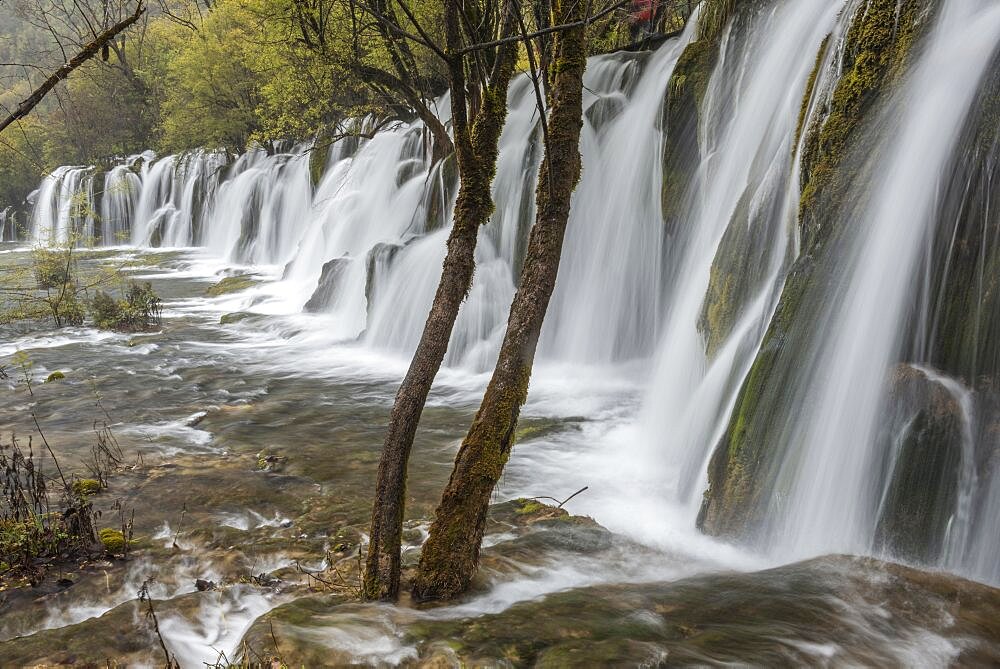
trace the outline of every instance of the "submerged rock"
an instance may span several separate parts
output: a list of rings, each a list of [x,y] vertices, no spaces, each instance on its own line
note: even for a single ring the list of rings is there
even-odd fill
[[[206,296],[215,297],[248,289],[258,282],[252,277],[246,274],[234,276],[226,277],[209,287],[206,291]]]
[[[461,666],[526,666],[545,667],[738,665],[771,666],[859,665],[871,666],[992,664],[1000,659],[1000,590],[943,574],[929,573],[871,559],[832,556],[753,573],[708,574],[674,582],[595,586],[575,589],[515,605],[502,613],[446,620],[418,621],[409,627],[407,636],[425,662],[440,657],[442,644],[447,644]]]

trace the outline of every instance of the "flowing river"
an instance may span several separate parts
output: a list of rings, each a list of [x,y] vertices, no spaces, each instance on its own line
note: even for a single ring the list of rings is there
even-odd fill
[[[210,150],[174,156],[134,155],[109,168],[61,166],[36,191],[25,240],[0,242],[0,263],[29,263],[30,243],[64,242],[78,229],[98,243],[80,252],[84,266],[118,263],[165,298],[159,331],[125,336],[83,327],[44,331],[10,328],[0,346],[0,363],[27,352],[30,368],[10,366],[0,432],[29,433],[31,409],[66,467],[79,467],[89,453],[93,421],[108,419],[134,466],[114,476],[97,505],[112,526],[120,505],[135,514],[139,550],[127,561],[94,563],[66,586],[7,593],[0,610],[0,665],[123,657],[138,665],[160,661],[136,592],[148,578],[165,644],[186,668],[277,645],[308,666],[411,664],[479,659],[488,666],[718,663],[929,666],[998,661],[1000,650],[1000,494],[998,317],[990,311],[1000,265],[996,108],[1000,6],[986,0],[926,0],[915,13],[916,46],[855,135],[844,194],[813,229],[801,222],[815,134],[836,105],[855,30],[877,0],[779,0],[744,9],[716,38],[718,53],[688,137],[674,136],[665,114],[685,52],[700,39],[698,19],[655,51],[594,56],[586,68],[583,177],[577,188],[557,288],[548,312],[514,454],[501,484],[475,591],[457,604],[428,609],[360,604],[308,572],[357,571],[387,416],[437,286],[456,185],[429,158],[421,124],[400,122],[364,140],[341,140],[318,161],[306,145],[255,149],[237,157]],[[412,565],[496,357],[534,213],[535,182],[543,148],[530,81],[513,81],[495,185],[496,214],[479,235],[476,276],[421,423],[410,467],[404,563]],[[566,510],[597,522],[524,524],[520,498],[566,498]],[[756,466],[755,489],[735,495],[746,461]],[[210,297],[205,290],[228,276],[238,290]],[[956,326],[956,293],[976,307]],[[760,454],[741,462],[744,434]],[[928,433],[950,435],[928,456]],[[196,578],[221,585],[202,593]],[[39,383],[57,369],[65,380]]]

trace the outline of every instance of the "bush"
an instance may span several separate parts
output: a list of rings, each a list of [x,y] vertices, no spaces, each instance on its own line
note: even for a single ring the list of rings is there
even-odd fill
[[[66,251],[43,248],[37,248],[32,253],[32,264],[37,286],[41,290],[60,289],[72,282],[72,262]]]
[[[149,282],[140,285],[132,281],[126,289],[124,299],[117,299],[102,291],[97,291],[90,301],[90,314],[97,328],[126,332],[137,332],[147,330],[157,326],[161,323],[161,302]]]

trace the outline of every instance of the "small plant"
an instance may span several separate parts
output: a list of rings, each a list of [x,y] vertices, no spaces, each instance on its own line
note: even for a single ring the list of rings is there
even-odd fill
[[[25,451],[15,437],[11,437],[9,443],[0,445],[0,578],[12,576],[27,578],[34,586],[44,577],[46,563],[60,556],[90,554],[96,546],[97,540],[94,525],[94,511],[84,495],[77,494],[59,474],[53,489],[43,472],[40,460],[36,460],[30,438]],[[57,461],[56,470],[60,472]]]
[[[162,308],[160,299],[153,290],[151,283],[139,284],[131,281],[125,290],[123,299],[117,299],[102,291],[97,291],[90,302],[90,314],[96,327],[123,332],[139,332],[151,329],[160,324]]]

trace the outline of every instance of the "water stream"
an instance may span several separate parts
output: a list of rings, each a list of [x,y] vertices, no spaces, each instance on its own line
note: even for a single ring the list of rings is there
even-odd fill
[[[667,582],[695,576],[688,594],[731,585],[719,571],[749,572],[835,552],[905,559],[879,547],[880,520],[907,467],[906,438],[919,412],[909,406],[901,433],[885,438],[893,369],[913,369],[957,411],[956,476],[940,553],[922,564],[1000,586],[1000,467],[985,384],[905,355],[915,333],[931,330],[916,304],[934,267],[926,258],[941,216],[941,187],[1000,44],[1000,6],[986,0],[941,0],[903,82],[877,108],[867,184],[838,215],[844,232],[831,273],[816,280],[823,306],[808,324],[779,409],[767,417],[782,441],[768,446],[776,477],[762,497],[767,514],[751,546],[701,534],[695,526],[712,458],[777,309],[790,268],[802,259],[798,225],[802,137],[796,132],[823,104],[803,98],[815,68],[821,95],[839,76],[846,36],[862,0],[779,0],[740,13],[719,39],[719,55],[699,111],[697,152],[679,220],[668,229],[663,222],[664,149],[674,141],[663,124],[664,100],[680,56],[698,37],[698,21],[654,51],[591,57],[585,80],[582,179],[576,191],[558,283],[546,319],[520,437],[497,500],[544,495],[562,498],[588,485],[566,508],[593,518],[620,538],[594,555],[561,545],[528,558],[515,531],[497,530],[487,538],[486,588],[458,606],[422,613],[366,607],[322,612],[324,634],[300,630],[303,644],[318,643],[360,662],[400,662],[416,656],[406,630],[502,613],[548,593],[594,588],[596,600],[636,601],[615,584]],[[65,165],[46,178],[32,197],[31,238],[40,243],[93,237],[99,254],[131,259],[133,275],[153,280],[167,304],[163,332],[129,337],[80,328],[17,336],[0,343],[0,357],[25,349],[36,361],[35,376],[66,368],[68,384],[41,389],[37,408],[71,459],[84,457],[72,437],[90,402],[68,392],[93,378],[128,442],[152,462],[149,473],[129,472],[112,489],[129,500],[153,544],[148,560],[110,567],[120,586],[81,583],[0,622],[0,639],[72,627],[102,614],[132,616],[130,591],[153,569],[161,574],[156,596],[168,601],[163,632],[186,665],[214,660],[213,648],[232,653],[259,615],[297,600],[292,591],[257,587],[257,572],[301,582],[296,560],[318,564],[342,544],[356,550],[367,516],[372,476],[392,395],[418,339],[440,275],[456,185],[430,161],[421,123],[400,121],[366,138],[332,144],[316,181],[309,145],[256,148],[236,157],[212,149],[159,158],[148,151],[105,170]],[[412,560],[497,354],[534,213],[533,199],[542,146],[533,89],[525,76],[513,80],[494,189],[496,213],[480,233],[475,281],[453,333],[446,362],[425,412],[411,471],[407,550]],[[792,582],[803,593],[811,576],[830,589],[794,616],[837,616],[857,637],[843,644],[812,628],[759,661],[949,663],[962,649],[929,614],[892,637],[862,587],[839,590],[850,570],[821,560],[748,576],[747,589]],[[713,333],[708,297],[727,273],[742,276],[746,285],[725,331]],[[234,571],[251,575],[235,589],[197,596],[193,578],[231,579]],[[232,294],[206,298],[203,290],[223,277],[246,275],[253,285]],[[28,399],[18,396],[0,414],[0,428],[12,428]],[[6,243],[0,257],[26,263],[24,243]],[[281,467],[256,469],[270,454]],[[891,577],[866,563],[874,581]]]

